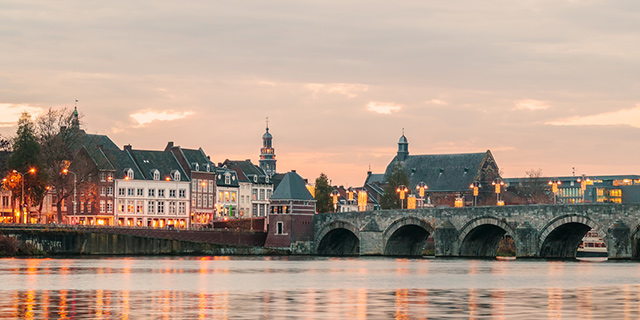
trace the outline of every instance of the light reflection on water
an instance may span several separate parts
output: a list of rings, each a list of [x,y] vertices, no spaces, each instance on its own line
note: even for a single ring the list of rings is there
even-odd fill
[[[275,319],[423,319],[446,318],[495,319],[572,319],[624,318],[635,319],[640,318],[640,264],[632,262],[586,262],[504,261],[444,259],[338,258],[292,257],[198,257],[176,258],[153,258],[53,259],[0,259],[0,318],[47,319],[51,318],[72,319]]]

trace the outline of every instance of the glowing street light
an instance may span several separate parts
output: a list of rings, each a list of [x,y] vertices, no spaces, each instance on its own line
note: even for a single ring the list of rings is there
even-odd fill
[[[559,190],[558,189],[558,185],[561,185],[561,181],[556,178],[556,179],[553,180],[548,182],[548,183],[552,188],[552,192],[554,196],[554,204],[557,204],[557,194]]]
[[[23,173],[16,171],[18,170],[14,170],[11,172],[19,174],[21,177],[22,190],[21,199],[21,207],[20,211],[23,215],[23,219],[26,224],[26,217],[25,211],[24,190],[24,182],[25,176],[23,176],[27,173],[35,174],[36,170],[35,168],[30,168],[27,172]]]
[[[420,182],[416,185],[416,189],[421,199],[422,205],[421,203],[421,207],[424,207],[425,196],[425,192],[428,188],[427,184],[424,182]]]
[[[492,185],[496,186],[495,187],[495,191],[497,198],[497,204],[498,206],[502,206],[504,205],[504,201],[500,200],[500,197],[502,186],[506,185],[505,184],[503,180],[503,179],[498,177],[493,180]]]
[[[477,198],[479,194],[479,187],[481,187],[481,183],[478,181],[474,181],[470,186],[470,187],[473,191],[474,201],[474,206],[477,206]]]
[[[359,192],[358,190],[358,203],[359,211],[366,211],[367,204],[368,200],[368,196],[366,191],[363,187]]]
[[[73,211],[74,219],[77,213],[77,175],[73,172],[72,172],[65,168],[65,169],[62,170],[62,173],[66,175],[69,173],[73,174],[74,178],[73,183],[74,183],[74,187],[73,191],[74,195],[73,204]]]
[[[337,190],[333,190],[330,195],[333,199],[334,212],[337,212],[337,207],[339,192]]]
[[[582,202],[585,203],[586,201],[586,189],[587,185],[591,183],[591,180],[584,174],[582,174],[582,177],[577,179],[577,182],[580,183],[580,188],[582,195]]]
[[[406,196],[405,196],[409,191],[409,190],[406,186],[402,185],[401,185],[397,187],[396,191],[399,195],[399,198],[401,202],[401,209],[404,209],[404,200]]]

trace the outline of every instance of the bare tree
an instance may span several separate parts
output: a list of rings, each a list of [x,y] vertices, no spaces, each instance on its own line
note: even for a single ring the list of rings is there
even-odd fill
[[[81,188],[83,184],[90,182],[88,177],[97,175],[97,171],[86,157],[80,156],[86,134],[79,127],[79,117],[67,108],[57,109],[50,108],[47,112],[36,119],[36,136],[42,150],[42,159],[48,174],[50,190],[53,194],[56,210],[57,222],[63,222],[62,203],[73,194],[74,178],[78,179],[76,189]],[[73,173],[64,174],[63,169],[67,169]]]
[[[505,196],[509,197],[509,202],[520,204],[547,204],[553,202],[553,197],[549,189],[547,181],[543,178],[542,169],[538,168],[539,169],[531,169],[525,172],[525,179],[521,182],[509,188],[509,192]]]

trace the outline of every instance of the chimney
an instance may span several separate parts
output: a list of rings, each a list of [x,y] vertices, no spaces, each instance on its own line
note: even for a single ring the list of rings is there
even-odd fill
[[[372,171],[367,171],[367,177],[369,177],[372,173]]]
[[[291,172],[296,173],[296,172],[295,168],[294,170],[291,170]]]
[[[174,144],[172,141],[169,141],[164,151],[166,152],[171,150],[173,148]]]
[[[131,151],[132,149],[132,148],[131,144],[128,144],[124,146],[124,150],[127,151]]]

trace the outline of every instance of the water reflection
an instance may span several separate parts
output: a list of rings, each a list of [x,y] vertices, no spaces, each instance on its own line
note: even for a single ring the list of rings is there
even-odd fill
[[[636,263],[588,263],[532,261],[513,261],[390,259],[341,259],[233,257],[194,258],[74,259],[21,259],[0,260],[0,318],[47,319],[114,319],[245,319],[268,318],[325,319],[419,319],[457,317],[477,319],[564,318],[606,318],[635,319],[640,317],[640,269]]]

